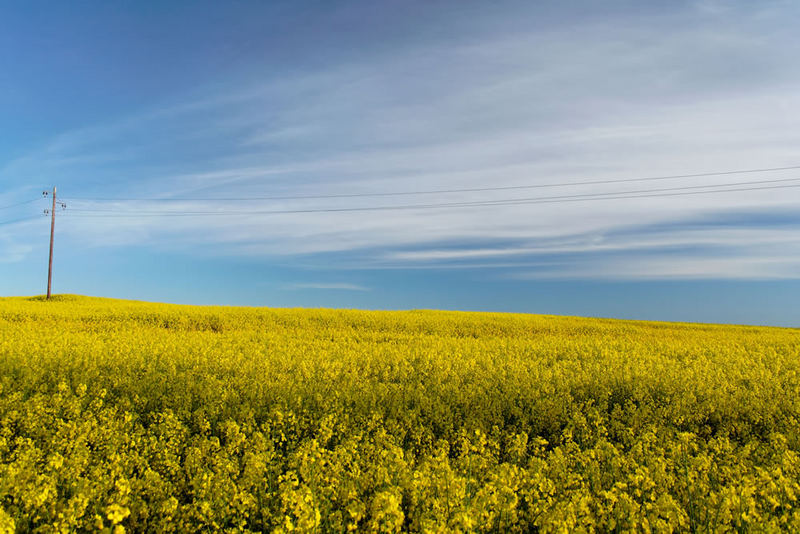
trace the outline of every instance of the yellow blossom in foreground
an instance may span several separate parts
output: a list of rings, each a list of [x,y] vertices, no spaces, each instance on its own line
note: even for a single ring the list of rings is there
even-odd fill
[[[0,298],[0,532],[198,532],[567,532],[800,531],[800,331],[793,329],[655,323],[527,315],[423,311],[389,312],[190,307],[58,295],[50,302],[37,298]]]

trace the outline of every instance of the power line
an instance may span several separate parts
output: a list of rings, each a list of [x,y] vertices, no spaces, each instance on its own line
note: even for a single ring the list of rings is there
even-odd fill
[[[730,187],[771,183],[794,182],[800,180],[800,178],[786,178],[788,179],[765,180],[738,182],[723,184],[703,185],[641,190],[600,193],[591,193],[571,195],[565,195],[549,197],[534,197],[515,199],[505,199],[478,201],[474,203],[479,205],[504,204],[511,204],[550,200],[567,200],[592,199],[595,197],[602,197],[624,195],[646,194],[690,190]],[[473,204],[473,203],[455,203],[458,204]],[[720,190],[721,193],[726,190]]]
[[[36,216],[35,216],[20,218],[12,220],[4,221],[0,222],[0,226],[8,225],[27,221],[36,219],[40,219],[41,217],[42,216],[38,215]]]
[[[41,200],[38,198],[30,200],[21,202],[9,205],[0,207],[0,210],[8,209],[24,205],[30,204]]]
[[[125,214],[115,210],[70,210],[78,213],[72,217],[82,217],[117,218],[151,216],[174,217],[209,216],[266,215],[271,214],[296,214],[373,211],[390,211],[451,208],[487,207],[498,206],[576,202],[631,199],[636,198],[651,198],[696,195],[793,188],[800,187],[799,183],[782,185],[747,187],[728,189],[717,189],[698,191],[686,191],[687,188],[673,188],[661,191],[671,191],[681,189],[677,192],[670,192],[648,193],[648,190],[638,191],[597,194],[606,196],[564,197],[548,197],[524,199],[512,199],[501,201],[488,201],[455,203],[365,207],[277,210],[239,211],[187,212],[133,212]],[[102,215],[103,211],[111,213]],[[715,186],[700,186],[707,188]]]
[[[489,187],[428,190],[341,194],[317,195],[271,196],[237,198],[210,198],[193,197],[153,198],[69,197],[65,200],[138,202],[149,201],[165,201],[169,202],[186,201],[252,201],[275,200],[292,200],[342,198],[376,197],[445,194],[515,190],[590,185],[603,185],[623,183],[720,176],[768,172],[775,172],[800,169],[800,165],[791,166],[736,170],[701,173],[634,178],[572,182]]]
[[[729,187],[770,183],[793,182],[800,180],[800,177],[782,179],[749,181],[720,184],[702,185],[628,191],[589,193],[543,197],[513,198],[477,201],[467,201],[447,203],[427,204],[404,206],[388,206],[370,207],[371,209],[407,207],[412,208],[423,208],[480,205],[514,203],[530,201],[536,201],[589,198],[620,195],[643,194],[702,189]],[[185,210],[161,211],[152,210],[148,211],[136,210],[136,213],[145,214],[157,214],[186,213],[199,215],[220,213],[220,211],[200,211],[190,212]],[[107,212],[120,213],[119,209],[78,208],[72,211],[87,212]],[[257,210],[258,214],[264,210]]]

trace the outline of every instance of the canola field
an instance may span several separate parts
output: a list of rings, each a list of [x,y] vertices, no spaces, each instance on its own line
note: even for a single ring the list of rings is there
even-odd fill
[[[424,311],[386,312],[173,306],[60,295],[50,302],[37,298],[0,298],[0,532],[742,532],[800,532],[800,330],[793,329],[654,323],[526,315]]]

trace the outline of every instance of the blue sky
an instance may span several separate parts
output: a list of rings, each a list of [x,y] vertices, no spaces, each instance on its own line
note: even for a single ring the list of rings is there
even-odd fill
[[[356,308],[444,308],[691,321],[800,326],[800,187],[692,195],[453,208],[329,212],[313,210],[488,201],[561,195],[614,194],[653,188],[698,187],[768,180],[800,186],[800,169],[643,182],[422,195],[223,201],[207,199],[315,196],[565,184],[800,165],[800,4],[793,2],[295,2],[0,2],[0,209],[0,295],[41,294],[46,280],[49,221],[43,216],[28,220],[48,206],[40,191],[56,185],[69,206],[57,219],[54,291],[185,303]]]

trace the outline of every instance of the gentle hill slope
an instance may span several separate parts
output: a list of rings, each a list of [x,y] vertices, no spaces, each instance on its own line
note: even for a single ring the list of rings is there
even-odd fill
[[[423,311],[390,312],[177,306],[64,295],[47,302],[37,297],[0,298],[0,523],[26,531],[46,525],[67,530],[119,526],[136,531],[249,529],[336,532],[350,528],[369,531],[574,530],[591,526],[603,532],[648,524],[651,530],[766,527],[787,530],[800,526],[800,333],[794,329],[639,322],[512,314]]]

